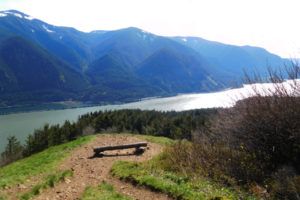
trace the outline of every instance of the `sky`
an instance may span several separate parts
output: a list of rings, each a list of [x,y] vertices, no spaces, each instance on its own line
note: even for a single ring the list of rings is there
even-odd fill
[[[155,34],[165,36],[194,36],[203,38],[208,40],[217,41],[228,44],[257,46],[265,48],[269,51],[282,57],[289,58],[300,57],[300,0],[0,0],[0,10],[15,9],[54,25],[73,27],[81,31],[88,32],[94,30],[114,30],[129,27],[137,27]]]

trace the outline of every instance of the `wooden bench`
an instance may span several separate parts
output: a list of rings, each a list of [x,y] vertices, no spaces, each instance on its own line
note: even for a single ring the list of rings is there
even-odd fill
[[[141,151],[140,147],[147,147],[147,142],[142,142],[138,143],[128,144],[123,145],[111,146],[106,146],[93,148],[95,155],[99,155],[101,153],[105,151],[112,150],[116,150],[132,148],[136,148],[136,152],[140,152]]]

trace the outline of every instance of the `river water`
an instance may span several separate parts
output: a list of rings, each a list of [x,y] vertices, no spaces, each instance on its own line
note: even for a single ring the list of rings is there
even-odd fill
[[[58,110],[38,111],[21,113],[17,113],[4,115],[0,115],[0,152],[3,151],[7,142],[7,137],[12,135],[16,136],[19,141],[24,142],[29,133],[33,133],[34,130],[43,127],[46,122],[51,125],[58,124],[63,124],[65,120],[76,121],[80,115],[87,113],[101,110],[132,109],[167,111],[179,111],[202,108],[225,107],[230,107],[238,100],[251,95],[251,90],[249,85],[247,85],[242,88],[234,89],[211,93],[187,94],[164,98],[156,98],[144,100],[137,102],[119,105],[112,105],[77,108]]]

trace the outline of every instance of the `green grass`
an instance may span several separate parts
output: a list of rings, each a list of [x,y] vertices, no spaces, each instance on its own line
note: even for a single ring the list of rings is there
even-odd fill
[[[125,197],[120,194],[116,193],[114,189],[113,185],[106,184],[105,182],[103,183],[97,187],[88,187],[86,188],[82,197],[80,200],[131,200],[131,198]]]
[[[145,186],[155,191],[159,191],[167,194],[174,199],[203,199],[218,200],[241,199],[254,200],[255,198],[234,190],[201,177],[187,177],[167,169],[164,165],[164,161],[166,154],[160,154],[149,161],[144,163],[119,161],[114,164],[110,173],[119,178],[140,185]],[[57,168],[63,161],[74,149],[91,141],[95,136],[87,136],[68,143],[53,147],[24,159],[20,160],[0,169],[0,193],[2,188],[10,187],[19,184],[24,184],[29,183],[30,178],[41,175],[42,179],[31,188],[29,192],[15,195],[22,199],[26,200],[40,194],[41,191],[48,188],[54,187],[56,183],[65,179],[65,177],[72,175],[72,171],[57,171]],[[116,193],[112,185],[104,183],[96,187],[87,187],[81,199],[83,200],[104,199],[124,199],[128,200],[130,198],[126,198],[121,195]],[[127,135],[139,137],[151,142],[157,143],[166,146],[173,144],[177,141],[162,137],[146,136],[142,135],[128,134]],[[0,200],[8,199],[10,196],[0,194]]]
[[[19,198],[22,200],[28,200],[33,197],[40,194],[42,189],[43,190],[44,190],[48,188],[53,188],[57,182],[65,180],[68,177],[73,175],[73,172],[69,170],[64,170],[66,171],[58,171],[54,174],[51,174],[44,178],[41,182],[37,184],[33,187],[31,189],[29,192],[22,194],[21,194]]]
[[[74,141],[57,146],[51,147],[44,151],[33,155],[29,157],[15,162],[0,169],[0,190],[9,187],[13,186],[17,184],[26,184],[27,180],[35,176],[42,174],[44,175],[53,173],[63,160],[65,158],[75,149],[80,146],[85,144],[92,140],[96,136],[88,136],[86,137],[81,137]]]
[[[0,200],[5,200],[9,197],[7,195],[0,194]]]
[[[147,141],[159,144],[164,146],[168,146],[174,144],[175,140],[173,140],[169,138],[163,137],[159,137],[147,135],[132,135],[134,136],[146,139]]]
[[[138,185],[145,186],[155,191],[159,191],[167,194],[171,197],[175,199],[185,199],[189,200],[200,199],[198,200],[204,199],[215,200],[220,199],[224,200],[235,199],[242,199],[253,200],[257,198],[249,196],[245,194],[239,193],[230,188],[227,188],[223,186],[208,180],[204,178],[187,177],[171,172],[160,169],[160,167],[155,167],[155,163],[158,158],[156,158],[151,161],[144,163],[119,161],[114,164],[111,170],[112,175],[117,177],[123,180],[131,182]]]

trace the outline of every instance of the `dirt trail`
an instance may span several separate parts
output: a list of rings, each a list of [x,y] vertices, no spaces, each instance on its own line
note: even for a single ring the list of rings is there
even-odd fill
[[[128,183],[122,182],[115,178],[111,177],[110,170],[113,163],[120,160],[125,161],[145,161],[162,152],[163,148],[162,146],[154,143],[148,142],[147,150],[142,155],[134,155],[133,153],[135,149],[119,150],[104,152],[105,156],[103,157],[89,158],[93,156],[93,147],[98,146],[117,145],[133,143],[144,141],[143,139],[131,136],[123,135],[101,135],[90,143],[80,148],[72,153],[60,168],[62,170],[72,169],[75,174],[64,182],[59,183],[53,188],[43,191],[43,193],[35,198],[39,200],[59,200],[57,199],[72,200],[77,199],[81,197],[84,191],[87,186],[98,186],[103,180],[110,184],[113,184],[117,192],[133,198],[141,200],[170,199],[164,194],[156,193],[140,187],[136,187]]]

